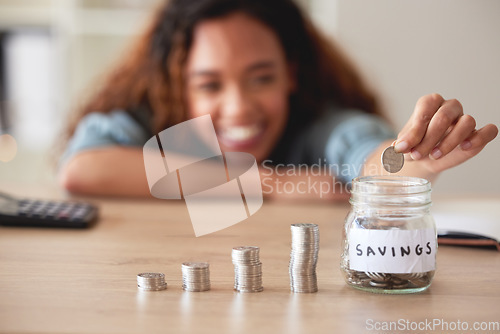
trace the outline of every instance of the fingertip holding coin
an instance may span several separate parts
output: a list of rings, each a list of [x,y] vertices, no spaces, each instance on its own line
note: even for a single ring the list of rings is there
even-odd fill
[[[0,161],[5,163],[10,161],[14,159],[17,153],[17,143],[13,136],[6,134],[2,134],[4,135],[0,135]]]
[[[408,150],[409,146],[408,142],[407,142],[404,140],[396,140],[390,145],[394,147],[396,153],[400,153],[405,151]]]

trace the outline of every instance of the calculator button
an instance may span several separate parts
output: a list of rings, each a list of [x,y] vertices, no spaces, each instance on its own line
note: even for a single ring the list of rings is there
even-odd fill
[[[44,203],[42,201],[38,200],[36,201],[34,201],[32,205],[34,208],[38,207],[39,206],[44,205]]]
[[[69,219],[69,215],[63,213],[59,213],[56,217],[56,219],[61,220],[67,220]]]
[[[89,211],[81,209],[77,209],[79,210],[74,211],[72,215],[71,216],[71,220],[79,221],[84,219],[87,215]]]
[[[35,217],[43,217],[45,215],[46,209],[46,205],[42,204],[40,204],[32,211],[32,215]]]
[[[71,213],[71,208],[68,208],[67,207],[63,208],[59,213],[59,216],[62,216],[69,217]]]
[[[35,203],[35,201],[27,200],[22,200],[24,201],[20,201],[19,205],[19,209],[18,210],[24,214],[27,214],[31,209]]]
[[[61,203],[53,203],[48,209],[46,213],[47,217],[56,217],[59,212],[61,208]]]

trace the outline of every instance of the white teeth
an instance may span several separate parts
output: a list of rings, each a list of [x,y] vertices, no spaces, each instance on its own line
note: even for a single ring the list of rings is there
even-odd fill
[[[242,141],[247,140],[257,135],[261,130],[261,126],[257,124],[255,124],[248,126],[237,126],[229,127],[225,128],[222,132],[223,136],[228,139],[234,141]]]

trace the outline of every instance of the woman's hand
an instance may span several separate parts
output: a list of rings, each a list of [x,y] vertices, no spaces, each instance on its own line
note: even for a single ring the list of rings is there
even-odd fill
[[[472,116],[464,114],[462,106],[456,99],[446,100],[438,94],[429,94],[420,98],[411,117],[399,134],[395,144],[395,151],[408,154],[404,156],[419,168],[424,168],[427,172],[435,175],[442,171],[460,164],[478,154],[485,146],[497,136],[498,128],[493,123],[476,130],[476,121]]]

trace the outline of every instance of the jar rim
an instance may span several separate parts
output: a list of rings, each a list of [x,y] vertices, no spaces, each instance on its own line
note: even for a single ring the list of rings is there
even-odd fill
[[[415,195],[421,193],[427,193],[431,191],[431,182],[423,178],[403,176],[391,175],[385,176],[367,176],[357,177],[353,179],[351,193],[358,193],[388,195],[404,195],[402,194]]]

